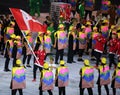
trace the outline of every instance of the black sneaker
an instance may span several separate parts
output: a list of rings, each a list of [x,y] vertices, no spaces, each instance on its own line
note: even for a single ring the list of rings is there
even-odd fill
[[[3,55],[3,52],[0,54]]]
[[[82,58],[78,58],[78,61],[83,61],[83,59]]]
[[[71,61],[74,63],[76,63],[76,61]]]
[[[5,72],[10,72],[12,70],[8,69],[4,69]]]
[[[55,64],[60,64],[57,62],[55,62]]]
[[[12,71],[9,69],[7,69],[7,71]]]
[[[71,64],[72,62],[71,61],[67,61],[67,63]]]
[[[32,67],[28,64],[25,66],[30,68]]]

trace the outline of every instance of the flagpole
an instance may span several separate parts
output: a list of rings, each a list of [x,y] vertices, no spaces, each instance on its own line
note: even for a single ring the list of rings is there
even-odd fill
[[[25,30],[21,30],[22,34],[27,42],[28,45],[31,51],[37,62],[37,63],[41,64],[40,63],[38,60],[38,59],[33,50],[26,37],[24,33],[22,32]],[[44,67],[40,65],[33,63],[38,66],[42,67]]]
[[[100,13],[98,21],[96,22],[95,27],[97,26],[100,21],[102,17],[101,18],[101,14]]]

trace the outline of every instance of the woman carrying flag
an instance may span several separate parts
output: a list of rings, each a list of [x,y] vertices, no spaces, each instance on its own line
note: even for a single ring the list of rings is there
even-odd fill
[[[44,62],[46,54],[44,47],[44,46],[41,45],[38,50],[35,51],[35,54],[37,58],[34,63],[33,72],[33,80],[31,81],[35,82],[36,80],[36,74],[38,67],[40,72],[41,72],[42,68],[42,67],[44,64]],[[37,60],[38,60],[38,61],[37,62]]]

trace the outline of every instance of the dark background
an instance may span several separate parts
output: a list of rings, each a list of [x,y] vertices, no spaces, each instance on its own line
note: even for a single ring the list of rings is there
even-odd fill
[[[25,11],[29,13],[29,0],[0,0],[0,14],[6,14],[10,13],[9,8],[11,7],[23,9]],[[43,0],[42,7],[41,8],[41,12],[49,12],[50,6],[50,0]]]
[[[10,7],[19,8],[25,10],[27,12],[29,12],[29,0],[0,0],[0,14],[6,14],[10,13],[9,9]]]

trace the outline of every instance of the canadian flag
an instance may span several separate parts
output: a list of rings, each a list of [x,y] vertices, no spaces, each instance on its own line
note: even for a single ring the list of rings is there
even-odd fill
[[[16,21],[18,25],[21,30],[29,30],[33,32],[46,32],[46,26],[41,24],[40,22],[34,19],[34,18],[24,11],[20,9],[14,8],[10,8],[10,10]]]

